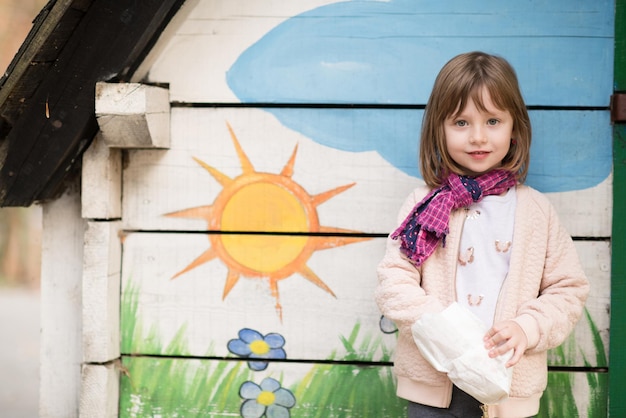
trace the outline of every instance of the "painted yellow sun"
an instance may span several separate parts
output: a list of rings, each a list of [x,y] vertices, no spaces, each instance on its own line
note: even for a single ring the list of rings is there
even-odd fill
[[[210,247],[181,271],[174,275],[173,279],[217,257],[227,266],[228,272],[222,298],[226,298],[241,277],[268,280],[271,293],[275,300],[277,313],[282,319],[282,308],[279,297],[278,282],[297,273],[334,297],[334,292],[305,264],[315,251],[342,246],[370,238],[358,236],[359,232],[333,227],[326,227],[319,224],[317,207],[334,196],[352,187],[354,182],[316,195],[311,195],[301,186],[292,180],[297,146],[280,174],[257,172],[244,152],[231,126],[227,122],[227,127],[236,150],[243,173],[235,178],[230,178],[215,168],[194,157],[195,161],[203,167],[222,186],[222,190],[211,205],[191,208],[166,214],[166,216],[207,220],[208,231],[217,232],[209,234]]]

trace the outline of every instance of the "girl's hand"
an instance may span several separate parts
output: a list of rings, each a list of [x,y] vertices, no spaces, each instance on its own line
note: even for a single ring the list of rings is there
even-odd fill
[[[485,335],[483,339],[485,343],[485,348],[489,350],[489,357],[493,358],[506,353],[512,349],[514,353],[507,363],[506,368],[511,367],[518,363],[525,351],[528,345],[527,336],[519,325],[513,321],[509,320],[495,324]]]

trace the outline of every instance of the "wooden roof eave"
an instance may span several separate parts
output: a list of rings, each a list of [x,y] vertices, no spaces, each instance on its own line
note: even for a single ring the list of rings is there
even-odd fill
[[[0,206],[29,206],[35,202],[53,199],[63,191],[64,180],[75,170],[82,154],[98,131],[95,113],[95,86],[98,81],[121,82],[129,81],[166,26],[186,0],[115,0],[52,0],[44,8],[35,21],[31,32],[0,83]]]

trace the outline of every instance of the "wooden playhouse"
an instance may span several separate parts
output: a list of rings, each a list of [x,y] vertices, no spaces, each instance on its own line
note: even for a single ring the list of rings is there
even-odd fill
[[[624,138],[626,75],[623,1],[483,1],[185,0],[53,0],[43,9],[25,43],[0,82],[0,205],[7,206],[43,205],[42,326],[40,417],[279,417],[404,417],[405,404],[395,397],[392,373],[395,326],[379,314],[372,297],[376,281],[375,269],[403,198],[421,181],[416,163],[422,112],[438,69],[452,56],[468,50],[483,50],[505,56],[516,68],[533,122],[532,164],[528,184],[548,194],[573,237],[593,287],[584,316],[569,341],[550,352],[549,385],[542,402],[541,417],[621,417],[626,413],[626,399],[618,392],[626,373],[621,345],[625,340],[624,314],[626,145]]]

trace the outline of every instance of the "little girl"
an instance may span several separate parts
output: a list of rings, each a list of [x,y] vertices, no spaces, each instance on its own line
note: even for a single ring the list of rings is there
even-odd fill
[[[379,282],[375,297],[382,314],[397,325],[399,332],[394,362],[398,396],[409,401],[408,417],[480,417],[484,410],[491,417],[518,418],[536,415],[547,380],[547,350],[560,345],[571,331],[581,315],[589,287],[571,238],[560,223],[553,207],[542,194],[523,184],[528,170],[531,138],[531,125],[514,70],[505,59],[480,52],[472,52],[456,56],[443,67],[436,80],[424,114],[420,147],[420,167],[426,186],[418,188],[410,195],[400,210],[397,230],[389,236],[385,255],[378,268]],[[425,313],[440,312],[455,301],[474,313],[487,325],[483,345],[492,358],[513,350],[506,367],[514,367],[509,398],[497,405],[485,406],[453,385],[446,375],[435,370],[421,355],[412,337],[411,326]]]

